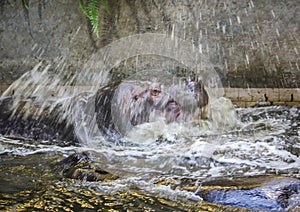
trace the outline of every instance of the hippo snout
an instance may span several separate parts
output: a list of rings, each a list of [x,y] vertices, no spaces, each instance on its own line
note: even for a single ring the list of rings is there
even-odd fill
[[[97,92],[95,104],[98,126],[104,133],[109,132],[116,132],[122,135],[126,135],[134,126],[148,122],[153,122],[163,117],[167,124],[180,121],[193,122],[201,116],[202,109],[208,102],[208,96],[204,88],[197,82],[189,82],[189,84],[179,84],[163,85],[156,81],[150,84],[148,82],[130,81],[124,81],[122,82],[111,86],[107,86],[101,89]]]
[[[180,116],[181,112],[180,108],[178,104],[175,100],[172,99],[168,101],[165,108],[165,115],[166,123],[170,123],[178,120]]]

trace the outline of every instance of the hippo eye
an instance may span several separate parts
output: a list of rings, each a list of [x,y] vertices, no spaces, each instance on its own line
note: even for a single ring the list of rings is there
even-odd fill
[[[135,97],[134,95],[132,99],[136,101],[138,100],[138,95],[135,95]]]
[[[151,94],[154,96],[156,96],[160,94],[161,92],[158,88],[154,88],[151,90]]]

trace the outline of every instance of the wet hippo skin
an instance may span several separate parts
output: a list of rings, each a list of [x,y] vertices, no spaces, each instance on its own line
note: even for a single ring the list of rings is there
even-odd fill
[[[121,137],[127,134],[134,126],[148,122],[156,121],[159,118],[164,118],[166,123],[177,122],[196,122],[203,117],[203,113],[202,109],[208,104],[208,96],[206,91],[198,82],[190,82],[187,84],[166,86],[156,82],[123,81],[106,86],[98,90],[94,96],[95,102],[95,112],[98,127],[102,134],[109,138],[113,134]],[[34,97],[27,99],[18,100],[17,107],[13,107],[16,102],[16,97],[12,96],[10,97],[2,97],[0,100],[0,134],[7,136],[31,138],[37,140],[65,140],[77,143],[78,139],[75,132],[75,126],[70,117],[65,115],[65,109],[59,104],[47,100],[46,104],[43,102],[37,102]],[[76,97],[72,100],[76,103]],[[43,109],[40,113],[40,111],[43,104]]]
[[[203,113],[202,109],[208,104],[208,95],[205,89],[201,85],[200,83],[192,82],[182,85],[174,85],[167,87],[157,82],[153,82],[150,84],[145,83],[143,84],[130,81],[124,81],[119,84],[106,86],[98,91],[96,97],[95,106],[96,110],[98,127],[105,133],[117,133],[124,136],[135,126],[147,122],[151,122],[163,117],[167,124],[176,121],[195,122],[203,117]]]
[[[54,109],[50,109],[50,105],[44,108],[42,114],[41,112],[39,116],[35,115],[40,109],[40,105],[36,104],[30,104],[29,108],[25,105],[29,102],[34,102],[34,98],[19,101],[19,105],[13,110],[13,105],[16,101],[14,97],[5,97],[0,99],[0,134],[9,137],[22,137],[30,139],[39,140],[62,140],[69,141],[68,145],[69,144],[75,144],[77,141],[76,137],[74,133],[74,126],[69,124],[67,120],[61,116],[58,111],[60,110],[60,105],[56,105]]]

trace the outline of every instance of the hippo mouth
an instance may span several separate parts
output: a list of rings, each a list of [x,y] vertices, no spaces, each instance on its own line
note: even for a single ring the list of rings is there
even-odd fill
[[[165,108],[165,114],[166,122],[168,123],[176,121],[180,119],[181,112],[179,104],[174,100],[172,99],[168,101]]]

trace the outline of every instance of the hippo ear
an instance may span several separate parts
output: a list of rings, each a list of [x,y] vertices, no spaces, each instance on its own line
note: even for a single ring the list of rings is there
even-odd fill
[[[198,81],[197,85],[198,83],[198,91],[199,93],[198,98],[199,102],[199,106],[202,107],[206,106],[208,103],[208,101],[209,97],[207,92],[204,88],[204,86],[200,83]]]
[[[195,97],[199,102],[199,106],[202,107],[208,104],[208,95],[201,82],[190,81],[187,85],[187,88],[193,93]]]

